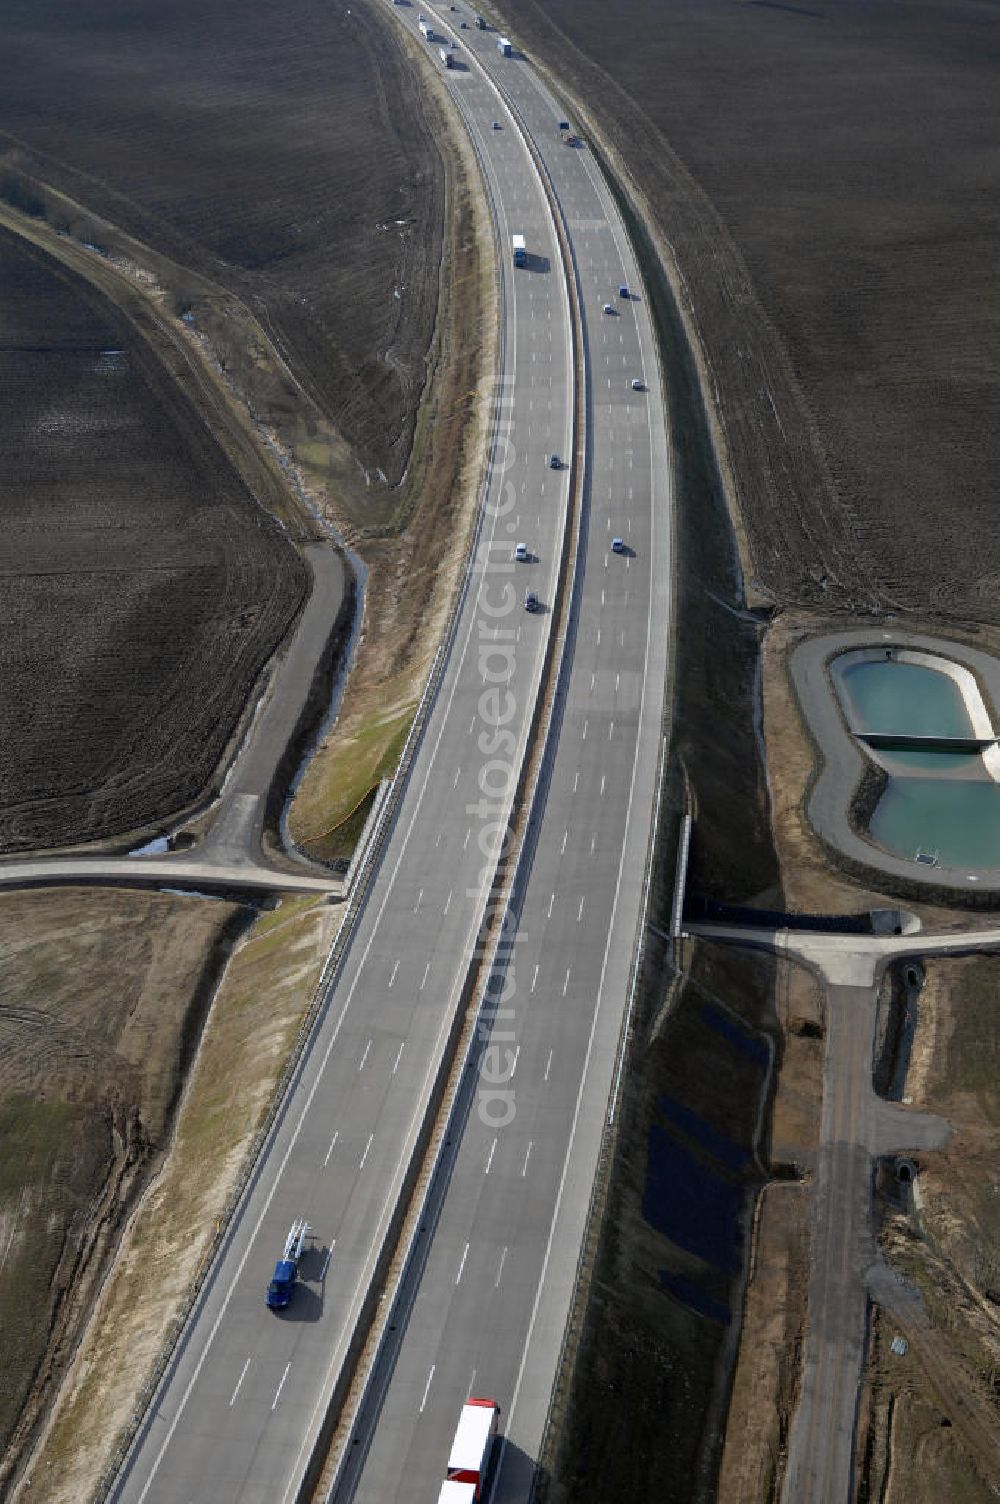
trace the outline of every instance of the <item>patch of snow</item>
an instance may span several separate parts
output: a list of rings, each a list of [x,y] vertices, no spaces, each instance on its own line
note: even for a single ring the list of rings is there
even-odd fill
[[[144,844],[139,847],[131,849],[126,853],[130,856],[158,855],[167,853],[170,849],[168,836],[159,836]]]

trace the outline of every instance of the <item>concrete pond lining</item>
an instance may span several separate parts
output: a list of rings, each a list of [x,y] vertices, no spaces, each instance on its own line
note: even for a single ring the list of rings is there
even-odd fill
[[[804,640],[791,652],[789,665],[793,686],[817,751],[817,770],[806,798],[806,815],[819,837],[846,858],[848,864],[895,879],[903,888],[977,895],[979,903],[1000,897],[1000,851],[995,866],[923,865],[913,857],[900,856],[880,845],[861,827],[866,785],[885,780],[887,764],[878,744],[919,746],[922,738],[864,736],[871,728],[848,724],[848,714],[835,681],[834,660],[851,664],[887,659],[931,669],[946,675],[958,690],[969,724],[968,738],[927,738],[941,747],[947,742],[979,753],[987,777],[1000,784],[1000,748],[995,744],[1000,721],[995,708],[1000,705],[1000,660],[967,645],[884,627],[832,633]],[[878,798],[870,800],[869,814],[875,808]]]

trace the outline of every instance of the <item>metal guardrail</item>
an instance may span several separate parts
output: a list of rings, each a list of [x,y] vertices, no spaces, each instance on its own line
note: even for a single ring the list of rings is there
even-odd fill
[[[682,817],[675,874],[675,880],[670,923],[670,936],[672,947],[682,934],[683,914],[685,899],[691,835],[693,823],[693,815],[687,811]]]

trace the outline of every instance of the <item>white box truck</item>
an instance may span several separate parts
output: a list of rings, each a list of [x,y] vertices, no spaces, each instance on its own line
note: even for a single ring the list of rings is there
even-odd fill
[[[508,57],[512,56],[512,44],[509,38],[504,37],[500,37],[497,43],[498,49],[503,56]]]
[[[527,265],[527,259],[526,244],[524,235],[519,233],[512,234],[512,243],[513,263],[515,267],[523,267]]]
[[[473,1504],[484,1497],[484,1487],[498,1426],[499,1408],[494,1399],[470,1397],[462,1409],[448,1461],[446,1479],[441,1488],[438,1504]]]
[[[438,1504],[475,1504],[476,1495],[475,1485],[452,1481],[445,1481],[441,1487]]]

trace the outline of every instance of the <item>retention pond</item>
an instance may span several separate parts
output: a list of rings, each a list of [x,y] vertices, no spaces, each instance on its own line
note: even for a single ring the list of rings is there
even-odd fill
[[[990,719],[974,676],[966,668],[930,654],[861,649],[839,655],[830,665],[845,719],[870,759],[883,770],[887,781],[869,820],[870,835],[882,846],[903,858],[929,864],[989,869],[1000,866],[1000,757]]]

